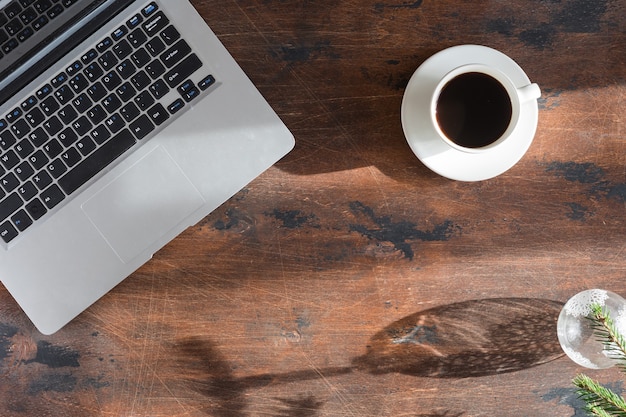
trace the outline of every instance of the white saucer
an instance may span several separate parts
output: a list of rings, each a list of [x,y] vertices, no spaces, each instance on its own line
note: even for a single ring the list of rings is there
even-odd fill
[[[487,47],[475,45],[462,45],[446,49],[430,57],[415,71],[408,84],[404,94],[401,111],[402,123],[406,139],[412,150],[424,165],[440,175],[451,179],[465,181],[478,181],[492,178],[505,172],[518,162],[528,149],[534,137],[538,121],[538,107],[537,100],[530,100],[522,105],[518,128],[508,140],[491,149],[476,153],[466,152],[452,148],[440,139],[431,123],[430,112],[430,102],[439,81],[450,71],[464,64],[481,64],[494,67],[505,73],[518,88],[531,84],[530,80],[518,64],[501,52]]]

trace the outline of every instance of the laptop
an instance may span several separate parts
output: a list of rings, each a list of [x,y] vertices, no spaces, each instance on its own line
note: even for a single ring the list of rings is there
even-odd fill
[[[189,226],[194,225],[289,152],[295,144],[292,135],[188,1],[115,0],[0,0],[0,280],[40,332],[52,335],[150,259],[153,254]]]

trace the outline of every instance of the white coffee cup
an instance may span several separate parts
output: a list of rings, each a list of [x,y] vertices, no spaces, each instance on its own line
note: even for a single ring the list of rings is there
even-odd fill
[[[518,126],[522,104],[539,98],[541,94],[538,84],[530,83],[518,88],[506,74],[496,68],[481,64],[467,64],[456,68],[446,74],[438,84],[431,99],[430,114],[433,127],[443,141],[453,148],[466,152],[484,152],[494,148],[508,139]]]
[[[428,59],[415,71],[408,84],[403,97],[401,113],[403,130],[409,146],[422,163],[435,172],[450,179],[465,181],[480,181],[500,175],[515,165],[527,151],[533,140],[538,123],[538,99],[541,93],[537,84],[532,83],[520,66],[508,56],[494,49],[479,45],[459,45],[440,51]],[[459,96],[461,101],[450,106]]]

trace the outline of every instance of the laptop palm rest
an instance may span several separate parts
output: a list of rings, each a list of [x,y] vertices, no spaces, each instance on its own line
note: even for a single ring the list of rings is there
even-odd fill
[[[123,262],[129,262],[155,243],[190,214],[202,206],[205,200],[165,149],[157,147],[117,177],[83,204],[82,208],[86,215]]]

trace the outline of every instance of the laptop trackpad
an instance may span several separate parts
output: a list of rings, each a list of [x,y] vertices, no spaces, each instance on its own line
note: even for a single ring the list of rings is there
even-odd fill
[[[82,205],[83,210],[124,263],[130,261],[150,246],[202,205],[204,200],[198,191],[167,152],[162,147],[158,147],[124,172]]]

